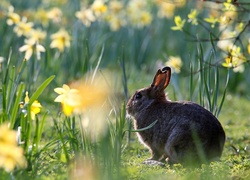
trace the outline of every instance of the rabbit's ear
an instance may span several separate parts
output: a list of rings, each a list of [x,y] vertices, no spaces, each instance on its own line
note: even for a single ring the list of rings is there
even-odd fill
[[[165,67],[163,68],[158,70],[155,76],[152,85],[151,83],[151,87],[155,88],[158,91],[163,91],[168,85],[170,80],[171,74],[171,68],[169,67]]]

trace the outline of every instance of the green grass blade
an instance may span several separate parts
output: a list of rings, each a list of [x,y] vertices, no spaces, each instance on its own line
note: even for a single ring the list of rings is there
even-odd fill
[[[20,85],[18,89],[17,94],[14,105],[13,104],[13,108],[11,114],[10,124],[10,128],[13,128],[15,123],[16,118],[19,107],[19,102],[20,104],[21,99],[24,89],[25,86],[24,83],[20,83]]]
[[[159,120],[156,120],[148,126],[147,127],[135,130],[126,130],[124,131],[137,132],[141,132],[149,129],[153,127],[158,121]]]
[[[224,90],[220,104],[216,114],[216,117],[218,117],[222,108],[222,106],[223,106],[226,95],[228,85],[230,77],[230,71],[228,70],[226,82],[224,89]]]
[[[34,101],[38,99],[38,98],[44,90],[50,83],[55,77],[55,75],[53,75],[51,76],[42,83],[30,98],[29,102],[30,106]]]
[[[9,79],[8,77],[8,82],[6,94],[7,95],[6,98],[6,103],[8,107],[7,110],[8,115],[10,111],[10,109],[12,106],[11,95],[16,93],[14,92],[13,88],[13,84],[15,77],[15,67],[14,65],[11,69]]]

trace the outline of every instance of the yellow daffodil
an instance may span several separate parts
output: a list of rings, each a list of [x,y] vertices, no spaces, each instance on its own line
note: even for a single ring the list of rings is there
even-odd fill
[[[112,31],[118,31],[119,29],[127,24],[126,15],[126,13],[123,2],[114,0],[113,0],[109,2],[109,9],[107,13],[105,15],[105,19],[109,24],[110,27]]]
[[[235,31],[238,33],[242,31],[243,31],[244,25],[243,21],[242,23],[241,21],[240,24],[239,22],[235,28]]]
[[[180,73],[181,68],[182,66],[182,62],[181,58],[177,56],[178,57],[170,56],[169,59],[165,64],[167,66],[169,66],[173,69],[175,73]]]
[[[198,13],[196,9],[192,9],[190,13],[188,15],[188,21],[192,23],[194,25],[198,25],[198,22],[197,17]]]
[[[93,11],[95,15],[96,16],[98,17],[105,13],[107,10],[107,4],[106,6],[103,0],[95,0],[91,6],[91,8]]]
[[[124,5],[122,1],[112,0],[114,1],[110,1],[109,4],[109,11],[113,14],[118,14],[123,11]]]
[[[30,59],[34,51],[35,51],[37,58],[37,60],[40,60],[41,58],[41,52],[45,52],[45,48],[42,45],[38,44],[38,41],[36,41],[33,39],[29,39],[27,40],[26,38],[25,42],[25,46],[24,44],[21,48],[20,46],[19,51],[21,52],[25,52],[25,59],[28,60]]]
[[[9,6],[7,16],[8,17],[7,22],[7,23],[10,27],[11,25],[19,23],[21,18],[20,17],[17,13],[14,12],[14,7],[13,6]]]
[[[56,48],[61,52],[63,52],[65,48],[66,47],[70,47],[70,40],[71,38],[67,31],[63,29],[60,30],[56,33],[52,34],[51,37],[52,41],[50,45],[51,48]]]
[[[232,4],[232,0],[228,0],[222,4],[224,5],[223,11],[236,11],[236,8],[234,4]]]
[[[126,25],[126,22],[123,15],[118,16],[120,15],[108,14],[110,15],[106,16],[106,20],[109,24],[112,31],[117,31],[122,27]]]
[[[214,28],[216,23],[219,22],[219,19],[214,17],[215,16],[209,16],[209,18],[205,18],[204,20],[209,23],[210,23],[212,28]]]
[[[34,17],[35,21],[40,22],[43,26],[47,26],[49,22],[48,12],[41,8],[38,8],[37,11],[34,12]]]
[[[70,116],[73,112],[75,109],[75,108],[79,107],[80,103],[81,103],[79,97],[78,99],[79,93],[80,92],[76,89],[72,89],[67,85],[65,84],[61,87],[63,88],[55,88],[54,91],[58,94],[59,94],[54,101],[56,102],[60,102],[62,105],[62,109],[64,113],[66,116]]]
[[[172,18],[174,14],[175,8],[176,7],[174,3],[167,3],[163,1],[159,0],[156,0],[157,5],[158,9],[158,11],[157,16],[161,18]]]
[[[36,42],[41,43],[46,37],[46,32],[41,30],[42,29],[31,29],[30,33],[27,35],[29,39],[30,39]]]
[[[53,21],[54,23],[58,23],[61,22],[62,16],[62,12],[59,8],[55,7],[53,8],[47,13],[47,17]]]
[[[148,9],[148,3],[146,1],[142,0],[131,0],[128,5],[127,8],[127,12],[130,24],[136,27],[141,28],[145,26],[150,24],[152,20],[152,16],[150,12],[146,9]]]
[[[79,20],[81,20],[84,25],[88,27],[92,24],[91,23],[95,21],[96,19],[93,13],[92,9],[83,9],[85,8],[81,9],[81,11],[76,12],[75,15]]]
[[[18,37],[23,36],[27,36],[30,32],[33,26],[33,23],[31,22],[27,22],[27,18],[25,17],[23,17],[20,22],[16,23],[15,28],[14,26],[14,31],[17,35]]]
[[[243,72],[244,70],[244,68],[243,63],[246,62],[246,58],[245,57],[241,52],[241,48],[236,46],[234,46],[230,49],[229,50],[229,56],[225,58],[225,62],[222,63],[222,66],[229,68],[233,68],[233,71],[236,72]]]
[[[35,120],[35,115],[39,113],[40,113],[40,108],[41,110],[42,106],[37,100],[35,100],[30,107],[30,111],[31,119],[34,120]],[[24,106],[21,102],[20,107],[23,108],[29,103],[29,98],[27,90],[25,94],[26,95],[25,98],[25,102]],[[26,110],[23,110],[23,112],[26,112]]]
[[[16,166],[23,168],[26,166],[26,161],[24,156],[23,149],[20,147],[18,147],[17,140],[17,133],[14,131],[9,129],[7,124],[2,124],[0,127],[0,167],[4,168],[5,170],[9,172],[13,171]]]
[[[172,30],[178,30],[182,31],[186,21],[185,19],[182,20],[180,16],[175,16],[174,20],[176,25],[176,26],[171,27]]]

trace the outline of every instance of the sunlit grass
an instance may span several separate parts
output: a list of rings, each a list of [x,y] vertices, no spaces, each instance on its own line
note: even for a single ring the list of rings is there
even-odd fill
[[[10,148],[9,154],[16,148],[20,159],[6,161],[6,153],[0,153],[0,178],[7,179],[75,179],[84,177],[92,179],[167,179],[235,179],[249,179],[249,134],[248,129],[250,120],[248,115],[249,93],[249,55],[250,49],[249,30],[248,4],[236,1],[214,2],[178,0],[163,1],[159,0],[146,1],[142,0],[106,1],[102,0],[84,1],[55,0],[13,1],[1,0],[0,5],[0,123],[1,132],[10,132],[15,147]],[[149,85],[152,80],[152,74],[163,65],[170,66],[173,70],[171,85],[167,88],[168,96],[171,100],[192,100],[204,106],[217,116],[226,131],[227,139],[221,161],[190,170],[178,165],[162,167],[141,164],[150,154],[138,141],[134,133],[130,131],[133,127],[126,117],[125,106],[128,97],[136,90]],[[13,137],[16,133],[17,145]]]

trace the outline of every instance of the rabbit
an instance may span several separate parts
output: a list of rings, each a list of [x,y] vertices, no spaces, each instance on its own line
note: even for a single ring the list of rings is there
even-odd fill
[[[184,165],[200,165],[203,163],[208,163],[214,160],[219,160],[222,154],[226,136],[221,124],[213,114],[199,105],[189,101],[178,102],[170,101],[166,96],[164,90],[168,85],[171,77],[171,67],[165,67],[158,70],[152,82],[151,86],[136,91],[134,95],[129,100],[126,106],[127,115],[134,117],[134,126],[135,130],[147,127],[156,121],[156,124],[150,128],[143,131],[136,132],[139,139],[151,152],[152,157],[149,159],[157,162],[163,162],[166,160],[171,164],[180,163]]]

